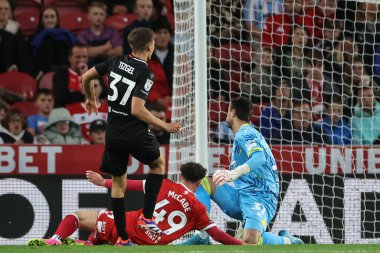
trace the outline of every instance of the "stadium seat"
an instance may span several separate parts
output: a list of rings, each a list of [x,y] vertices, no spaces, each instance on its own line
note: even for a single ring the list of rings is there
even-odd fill
[[[109,16],[106,21],[106,25],[110,26],[114,28],[118,31],[120,32],[127,26],[133,22],[137,19],[137,16],[134,14],[117,14],[115,15]]]
[[[40,9],[36,10],[32,8],[28,9],[20,8],[16,8],[14,15],[15,20],[20,24],[20,28],[25,38],[26,37],[27,38],[36,32],[38,27],[39,17],[39,10]]]
[[[218,101],[212,101],[208,103],[209,119],[212,122],[216,122],[225,121],[227,116],[228,108],[228,103],[223,101],[222,102]]]
[[[76,34],[85,29],[89,28],[90,24],[90,22],[87,17],[87,13],[85,12],[74,12],[65,15],[60,18],[60,22],[61,28],[64,28]]]
[[[55,73],[56,72],[47,72],[49,73],[45,73],[41,78],[38,83],[38,87],[40,88],[44,88],[52,90],[53,86],[53,77]]]
[[[58,12],[60,17],[75,12],[86,12],[87,8],[87,5],[86,0],[44,0],[44,5],[47,6],[52,6],[57,9]]]
[[[0,87],[2,87],[19,95],[28,100],[33,100],[35,95],[37,85],[35,79],[29,75],[25,73],[19,72],[8,72],[0,74]]]
[[[253,57],[253,52],[249,44],[243,43],[232,43],[228,44],[223,44],[223,45],[219,47],[214,49],[213,54],[219,61],[222,67],[225,68],[229,68],[232,66],[237,66],[241,67],[243,65],[249,65],[252,63]]]
[[[31,115],[38,114],[38,111],[33,101],[20,101],[15,103],[10,107],[15,108],[16,108],[22,111],[26,117],[30,116]]]
[[[258,125],[260,120],[262,111],[265,107],[269,105],[271,103],[254,103],[252,107],[252,109],[251,122],[256,125]]]

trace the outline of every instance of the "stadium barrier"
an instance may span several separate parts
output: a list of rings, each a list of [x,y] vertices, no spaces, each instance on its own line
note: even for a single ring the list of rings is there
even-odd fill
[[[307,242],[324,243],[364,243],[379,242],[380,225],[378,221],[380,217],[379,211],[380,180],[375,177],[380,171],[380,146],[344,148],[340,147],[294,146],[271,146],[277,161],[280,174],[281,193],[278,208],[278,212],[270,227],[275,232],[283,228],[289,229],[295,234],[302,236]],[[29,238],[51,236],[63,216],[78,209],[103,209],[109,207],[108,189],[94,186],[85,179],[85,171],[89,169],[97,171],[101,160],[103,146],[91,145],[78,146],[74,145],[51,146],[3,145],[0,149],[0,207],[0,244],[24,244]],[[220,166],[228,167],[230,146],[226,145],[210,146],[210,172]],[[128,192],[126,201],[129,211],[142,207],[142,193]],[[132,158],[129,165],[129,172],[132,177],[141,177],[149,168]],[[231,219],[226,219],[223,224],[217,224],[226,230]],[[162,146],[162,151],[167,161],[168,146]],[[80,234],[81,239],[87,234]]]

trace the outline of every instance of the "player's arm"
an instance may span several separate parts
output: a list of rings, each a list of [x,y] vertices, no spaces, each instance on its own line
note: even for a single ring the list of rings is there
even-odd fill
[[[217,170],[213,176],[213,180],[216,185],[220,186],[226,182],[230,182],[236,180],[236,179],[262,167],[266,161],[265,156],[263,149],[256,144],[254,140],[244,143],[244,148],[248,158],[247,162],[230,171],[224,170]]]
[[[105,179],[99,174],[93,171],[89,170],[86,171],[86,176],[89,182],[93,183],[95,185],[110,188],[112,187],[112,180],[110,179]],[[144,192],[144,188],[145,180],[133,180],[127,179],[126,182],[127,180],[126,190],[128,190],[139,191]]]
[[[91,101],[96,101],[96,99],[94,87],[93,83],[90,81],[98,77],[99,75],[95,67],[92,67],[92,68],[86,71],[82,76],[82,87],[84,91],[86,98]]]
[[[240,245],[244,244],[239,240],[231,236],[223,231],[219,230],[220,229],[215,226],[212,227],[205,230],[214,240],[222,244],[229,245]]]
[[[142,121],[146,122],[146,123],[162,129],[166,131],[171,133],[175,133],[178,132],[181,126],[177,123],[167,123],[159,119],[152,114],[145,106],[145,100],[141,98],[134,96],[133,98],[132,96],[131,110],[131,114]]]

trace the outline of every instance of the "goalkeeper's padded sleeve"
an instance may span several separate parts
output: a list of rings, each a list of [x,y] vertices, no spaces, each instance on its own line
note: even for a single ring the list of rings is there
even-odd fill
[[[130,190],[143,192],[144,190],[144,180],[132,180],[128,179],[126,185],[126,190]],[[112,186],[112,180],[110,179],[106,179],[105,182],[105,187],[107,188],[111,188]]]
[[[215,226],[214,226],[210,228],[205,231],[216,241],[223,244],[228,245],[242,245],[242,242],[239,240],[220,230]]]
[[[238,178],[262,167],[265,163],[265,155],[264,153],[260,151],[260,152],[253,152],[247,162],[242,165],[239,166],[230,172],[231,179],[234,180]]]

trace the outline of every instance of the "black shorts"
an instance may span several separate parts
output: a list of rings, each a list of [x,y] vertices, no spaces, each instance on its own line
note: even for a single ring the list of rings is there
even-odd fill
[[[120,176],[124,174],[127,170],[129,160],[129,156],[132,155],[136,159],[144,164],[148,165],[152,163],[158,159],[160,155],[159,144],[155,136],[148,132],[144,137],[139,140],[133,141],[123,141],[112,138],[106,138],[106,143],[105,148],[102,159],[102,163],[100,169],[101,172],[107,173],[116,176]]]

